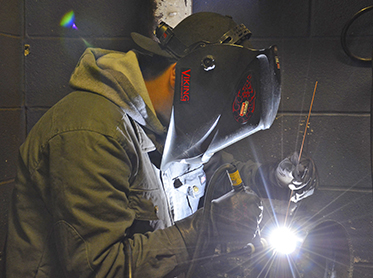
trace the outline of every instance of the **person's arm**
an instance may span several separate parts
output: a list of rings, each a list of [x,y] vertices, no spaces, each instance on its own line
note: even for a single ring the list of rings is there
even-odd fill
[[[212,156],[208,163],[204,164],[204,169],[206,176],[207,182],[209,182],[212,176],[217,169],[224,164],[229,163],[235,165],[239,171],[240,174],[245,185],[251,187],[255,187],[255,177],[259,168],[260,164],[256,163],[249,159],[247,161],[243,162],[236,160],[232,154],[225,151],[220,151]],[[230,191],[231,187],[229,179],[226,173],[223,173],[220,178],[219,181],[221,185],[219,188],[215,189],[214,196],[216,198],[221,196]]]
[[[133,224],[135,213],[130,207],[127,195],[130,189],[134,171],[133,154],[129,154],[115,139],[93,132],[85,131],[66,132],[51,139],[49,143],[49,163],[51,193],[52,197],[47,206],[54,218],[54,234],[58,256],[66,277],[125,277],[125,241],[129,227]],[[182,238],[176,227],[169,228],[145,234],[136,234],[128,240],[131,246],[132,254],[133,277],[162,277],[176,268],[179,263],[187,260],[188,255]]]
[[[274,177],[274,170],[277,164],[273,163],[261,164],[250,159],[243,161],[236,160],[232,154],[223,150],[215,154],[204,167],[207,179],[209,181],[215,170],[225,163],[229,163],[235,165],[239,171],[240,174],[245,185],[251,188],[259,197],[264,198],[287,199],[289,198],[290,191],[286,188],[284,189],[277,186]],[[221,175],[220,181],[221,186],[215,190],[214,194],[215,198],[219,197],[226,193],[231,189],[230,182],[226,173]],[[202,207],[202,202],[200,204]]]
[[[309,157],[303,156],[299,162],[297,153],[294,153],[279,162],[268,162],[260,164],[250,160],[243,162],[237,161],[231,162],[238,168],[245,183],[248,186],[262,198],[282,200],[289,200],[290,195],[292,195],[291,200],[295,203],[303,199],[312,195],[318,184],[318,179],[317,170],[314,161]]]

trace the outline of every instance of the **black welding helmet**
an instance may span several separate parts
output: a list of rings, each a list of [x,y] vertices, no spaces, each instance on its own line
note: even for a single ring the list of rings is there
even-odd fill
[[[166,169],[169,163],[179,161],[187,163],[206,163],[214,153],[260,130],[269,128],[274,121],[280,100],[280,71],[276,46],[261,50],[256,50],[246,46],[251,33],[244,25],[238,25],[229,17],[213,13],[197,13],[186,18],[173,29],[164,23],[159,24],[156,34],[161,43],[156,43],[149,39],[136,34],[133,38],[141,47],[159,55],[177,60],[176,72],[175,92],[171,117],[162,159],[161,170]]]

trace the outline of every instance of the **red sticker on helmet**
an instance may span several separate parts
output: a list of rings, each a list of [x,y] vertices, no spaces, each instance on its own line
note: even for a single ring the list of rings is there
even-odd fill
[[[255,110],[256,91],[253,87],[252,80],[252,76],[250,73],[246,78],[246,80],[243,86],[239,91],[236,96],[233,102],[232,110],[234,118],[238,123],[244,124],[250,119],[253,114]]]
[[[191,69],[183,69],[181,73],[181,79],[180,101],[185,102],[189,102],[190,98],[190,85]]]

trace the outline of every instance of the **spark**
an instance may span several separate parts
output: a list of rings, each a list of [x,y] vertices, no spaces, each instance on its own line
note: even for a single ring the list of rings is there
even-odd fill
[[[343,191],[326,205],[322,208],[319,209],[317,213],[316,213],[311,217],[310,217],[306,223],[309,222],[311,222],[316,216],[320,214],[324,211],[334,203],[356,186],[358,184],[365,179],[365,178],[370,177],[370,173],[368,174],[357,181],[350,187]],[[329,213],[330,216],[333,212],[334,213],[350,204],[354,203],[356,200],[351,199],[350,202],[346,203],[342,206],[332,212]],[[323,217],[327,216],[329,215],[324,215],[326,216]]]
[[[312,270],[307,268],[314,266],[323,269],[322,271],[327,271],[323,265],[319,265],[320,263],[317,258],[322,259],[326,261],[331,260],[331,263],[341,266],[347,269],[350,267],[346,262],[333,259],[332,257],[328,256],[323,252],[315,252],[315,250],[312,246],[307,247],[301,244],[299,251],[289,254],[281,255],[281,252],[272,252],[276,251],[275,246],[271,245],[266,251],[269,256],[261,256],[261,258],[255,257],[257,258],[256,263],[251,262],[251,266],[254,267],[260,260],[264,260],[261,266],[260,275],[254,277],[276,277],[276,273],[279,272],[286,271],[289,278],[299,277],[304,273]],[[301,226],[294,226],[295,222],[291,221],[290,225],[285,228],[295,232],[295,236],[302,242],[306,240],[308,236],[304,231],[313,232],[317,231],[316,227],[319,226],[312,227],[314,224],[312,220],[318,215],[340,199],[344,195],[364,179],[368,177],[368,175],[358,181],[352,186],[343,191],[335,197],[323,207],[321,208],[302,223],[297,223]],[[329,217],[333,214],[342,209],[348,207],[349,204],[356,202],[357,198],[345,203],[337,209],[325,214],[324,217]],[[318,238],[330,236],[330,234],[319,234]],[[263,236],[269,235],[267,232],[273,230],[269,227]],[[307,253],[313,255],[308,257]],[[276,228],[279,225],[274,224]],[[335,248],[335,244],[331,247]],[[306,262],[309,266],[305,265]],[[286,266],[284,263],[286,260]]]

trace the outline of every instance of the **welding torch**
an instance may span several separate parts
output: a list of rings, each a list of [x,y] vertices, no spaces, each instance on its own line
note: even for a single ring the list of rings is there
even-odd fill
[[[210,180],[205,197],[201,222],[204,223],[212,223],[212,230],[207,231],[208,227],[204,224],[199,231],[191,264],[187,273],[187,277],[193,277],[197,262],[200,264],[204,243],[210,241],[213,237],[222,243],[234,242],[238,242],[241,250],[228,254],[222,256],[235,256],[241,254],[250,254],[262,248],[266,245],[264,240],[261,240],[258,234],[259,229],[258,225],[261,220],[263,207],[260,199],[256,194],[245,186],[236,167],[231,164],[224,164],[216,170]],[[217,199],[213,200],[214,192],[215,188],[219,185],[218,178],[225,172],[227,172],[232,186],[232,190],[224,195]]]

